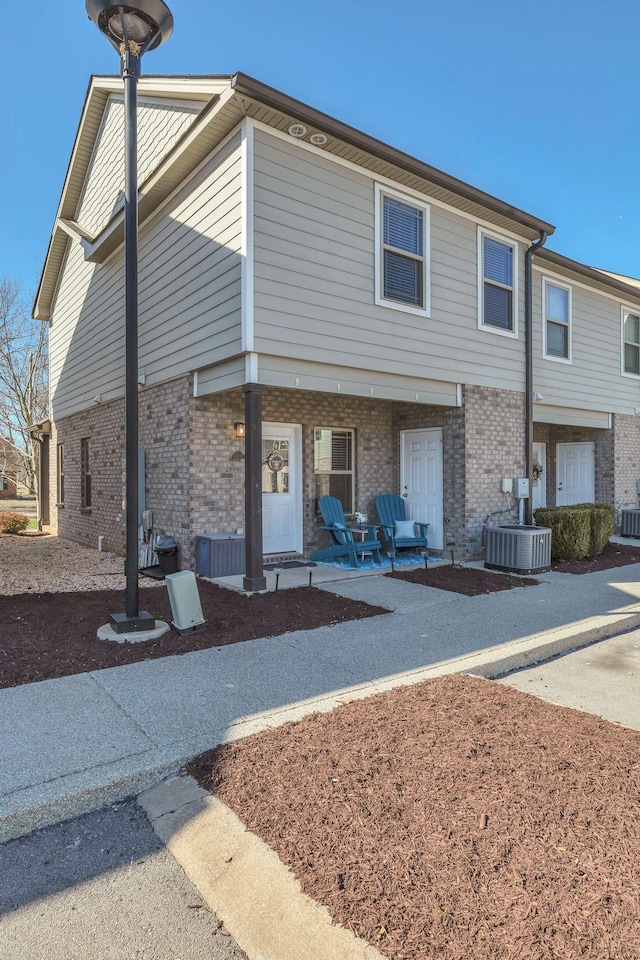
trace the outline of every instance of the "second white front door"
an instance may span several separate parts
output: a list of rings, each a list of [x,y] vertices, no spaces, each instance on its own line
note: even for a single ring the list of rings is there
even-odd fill
[[[563,443],[557,444],[557,483],[556,502],[558,506],[589,502],[595,502],[595,444],[591,442],[581,442],[577,443]]]
[[[302,457],[301,426],[293,424],[262,423],[262,497],[263,519],[263,554],[302,553]]]
[[[443,549],[443,448],[441,427],[422,430],[410,430],[401,432],[401,495],[405,500],[405,514],[408,519],[429,523],[428,538],[429,546],[438,550]]]

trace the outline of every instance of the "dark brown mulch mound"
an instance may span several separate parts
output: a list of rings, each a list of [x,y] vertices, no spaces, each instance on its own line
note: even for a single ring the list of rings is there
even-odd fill
[[[492,572],[487,570],[456,565],[447,565],[428,569],[416,569],[411,571],[390,573],[385,575],[393,578],[472,596],[486,594],[510,589],[522,586],[538,585],[539,581],[531,578],[512,576]]]
[[[572,561],[556,562],[552,564],[552,569],[559,572],[582,574],[609,569],[640,562],[640,547],[609,542],[605,547],[603,552],[598,556],[578,561]]]
[[[204,582],[199,582],[199,593],[207,626],[204,632],[182,636],[172,631],[155,641],[124,643],[99,640],[96,635],[98,628],[109,622],[109,615],[124,610],[124,592],[108,590],[73,593],[25,594],[0,597],[0,688],[194,651],[302,629],[308,629],[381,614],[387,610],[309,587],[303,587],[247,596]],[[167,622],[171,622],[171,610],[166,590],[154,588],[140,589],[140,608]]]
[[[188,770],[235,811],[249,828],[263,838],[292,870],[308,895],[326,905],[335,919],[396,960],[637,960],[640,941],[640,734],[583,713],[551,705],[498,683],[457,675],[398,689],[250,737],[197,758]]]

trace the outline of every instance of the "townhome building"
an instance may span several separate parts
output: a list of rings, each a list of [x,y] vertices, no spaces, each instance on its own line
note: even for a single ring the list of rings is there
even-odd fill
[[[264,559],[307,556],[327,542],[317,511],[317,499],[328,492],[341,500],[347,514],[362,510],[375,522],[374,498],[388,491],[405,497],[409,516],[430,523],[430,549],[466,558],[482,556],[484,524],[518,514],[504,478],[529,477],[533,506],[593,500],[635,506],[640,469],[640,286],[636,281],[583,265],[546,248],[554,226],[244,75],[206,77],[143,77],[139,89],[139,410],[141,487],[156,530],[176,537],[183,566],[193,566],[197,536],[260,528],[247,557],[247,586]],[[123,101],[119,77],[94,77],[90,83],[33,312],[50,325],[51,453],[50,516],[60,535],[122,553],[124,549],[124,446]],[[258,431],[261,454],[256,463],[245,456],[245,439]]]

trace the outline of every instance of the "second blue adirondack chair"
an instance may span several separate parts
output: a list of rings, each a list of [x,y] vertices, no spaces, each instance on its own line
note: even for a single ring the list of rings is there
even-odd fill
[[[428,545],[427,532],[429,524],[419,522],[407,521],[405,513],[405,500],[401,497],[389,493],[377,497],[375,503],[386,548],[391,548],[396,550],[405,548],[412,549],[426,549]]]
[[[354,541],[354,531],[347,526],[344,514],[342,503],[336,498],[327,495],[319,498],[318,507],[324,521],[322,528],[329,532],[333,541],[333,546],[314,552],[310,559],[314,561],[319,561],[335,559],[342,557],[348,558],[351,566],[357,569],[359,565],[358,555],[362,556],[364,552],[371,553],[375,563],[381,564],[381,544],[375,536],[376,526],[367,526],[367,534],[364,540]]]

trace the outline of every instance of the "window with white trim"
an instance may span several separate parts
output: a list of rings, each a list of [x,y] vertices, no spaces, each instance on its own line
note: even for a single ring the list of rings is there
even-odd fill
[[[353,467],[354,431],[350,429],[322,428],[314,428],[314,464],[316,495],[316,503],[321,496],[329,495],[341,500],[345,514],[353,513],[354,495],[354,471]]]
[[[636,376],[640,376],[640,314],[631,311],[623,308],[623,373],[627,375]]]
[[[376,270],[376,303],[426,315],[428,311],[428,255],[429,207],[402,195],[388,191],[376,186],[376,235],[377,239]]]
[[[479,326],[512,337],[517,336],[516,308],[517,274],[517,245],[498,236],[479,229],[478,236],[479,260]]]
[[[544,358],[571,362],[571,288],[556,283],[543,278],[544,343]]]

